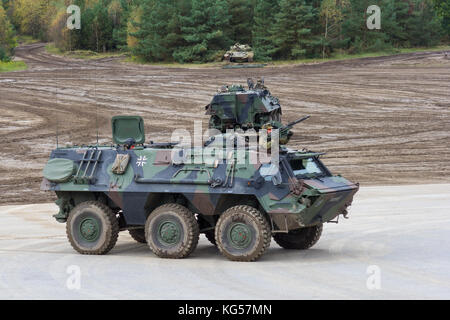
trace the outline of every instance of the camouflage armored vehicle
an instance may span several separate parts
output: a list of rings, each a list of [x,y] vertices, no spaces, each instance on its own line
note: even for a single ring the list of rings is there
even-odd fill
[[[223,57],[223,60],[230,62],[253,62],[254,54],[254,53],[249,45],[237,43],[230,47],[230,50],[225,53]]]
[[[249,77],[248,81],[248,91],[241,85],[222,86],[217,94],[214,95],[210,103],[205,107],[206,115],[210,115],[209,124],[209,128],[213,128],[225,133],[227,129],[237,129],[239,128],[244,130],[251,129],[259,130],[266,124],[272,121],[280,122],[282,113],[279,99],[273,96],[264,84],[264,79],[259,79],[256,84]]]
[[[288,249],[307,249],[315,244],[321,235],[323,223],[337,219],[339,215],[345,215],[359,186],[338,175],[332,175],[320,159],[321,153],[292,150],[282,146],[279,153],[279,166],[258,156],[259,151],[245,146],[228,152],[204,152],[209,147],[178,146],[172,143],[146,144],[143,120],[140,116],[117,116],[112,118],[113,145],[57,148],[51,152],[50,158],[44,169],[41,189],[56,192],[59,211],[54,217],[57,221],[65,223],[69,241],[73,248],[81,254],[105,254],[113,248],[117,240],[119,232],[127,230],[136,241],[146,243],[155,254],[164,258],[183,258],[189,256],[197,246],[200,233],[204,233],[209,240],[217,246],[222,254],[231,260],[240,261],[253,261],[259,258],[269,246],[272,236],[279,245]],[[194,157],[203,152],[199,162]],[[254,163],[248,159],[258,159]]]

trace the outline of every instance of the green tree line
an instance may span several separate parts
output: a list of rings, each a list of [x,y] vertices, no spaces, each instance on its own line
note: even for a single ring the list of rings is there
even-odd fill
[[[206,62],[219,60],[230,45],[237,42],[249,44],[253,47],[256,59],[261,61],[321,57],[326,57],[336,52],[357,53],[407,47],[426,47],[448,42],[450,35],[450,5],[448,0],[0,0],[0,55],[10,56],[15,45],[15,34],[29,35],[45,41],[53,41],[57,47],[63,50],[85,49],[100,52],[115,50],[126,50],[146,61]],[[81,30],[67,30],[66,23],[68,16],[66,9],[71,3],[81,7]],[[368,7],[374,3],[381,8],[381,30],[369,30],[366,25]]]

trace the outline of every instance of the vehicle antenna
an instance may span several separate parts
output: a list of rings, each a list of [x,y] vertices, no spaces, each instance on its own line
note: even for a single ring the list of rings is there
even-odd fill
[[[96,89],[96,78],[94,78],[94,88],[95,104],[95,108],[96,126],[96,133],[97,149],[99,145],[99,132],[98,115],[98,107]],[[96,75],[98,74],[97,67],[97,62],[95,62]]]
[[[58,140],[59,132],[58,119],[59,119],[58,115],[58,111],[57,109],[56,116],[56,147],[58,150],[59,146],[59,138]],[[56,103],[56,107],[58,110],[58,88],[56,85],[56,93],[55,97]]]

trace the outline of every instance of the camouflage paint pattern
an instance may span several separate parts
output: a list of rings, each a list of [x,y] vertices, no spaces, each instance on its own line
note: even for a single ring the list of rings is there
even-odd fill
[[[209,127],[216,129],[224,133],[229,129],[241,128],[246,129],[252,128],[259,130],[264,124],[273,120],[279,121],[281,114],[281,107],[277,98],[272,96],[267,89],[259,88],[254,88],[246,90],[241,86],[232,86],[230,87],[223,87],[221,91],[213,97],[211,103],[206,106],[206,114],[211,116],[210,120]]]
[[[82,201],[103,199],[110,207],[121,210],[127,226],[144,225],[151,210],[160,205],[164,196],[173,196],[178,199],[182,198],[193,212],[206,216],[219,215],[229,207],[246,201],[250,199],[254,200],[261,210],[268,214],[275,229],[288,230],[329,221],[345,213],[359,187],[340,176],[333,176],[319,159],[320,154],[283,149],[280,153],[280,170],[282,183],[276,186],[269,178],[261,176],[261,163],[249,164],[251,150],[245,149],[246,163],[240,164],[236,159],[236,151],[233,157],[222,157],[219,161],[206,157],[199,163],[192,162],[192,155],[201,150],[185,149],[184,163],[172,162],[172,147],[145,145],[129,150],[114,146],[60,148],[52,151],[50,159],[60,158],[72,160],[76,169],[72,177],[63,182],[51,182],[44,178],[40,189],[56,192],[60,211],[54,218],[63,223],[73,207]],[[307,159],[313,159],[323,170],[322,176],[303,178],[296,177],[290,165],[291,159]],[[129,162],[123,174],[114,174],[112,168],[118,154],[129,154]],[[94,159],[88,163],[82,159]]]

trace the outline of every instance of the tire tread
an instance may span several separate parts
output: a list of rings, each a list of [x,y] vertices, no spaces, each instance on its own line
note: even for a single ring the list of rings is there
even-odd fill
[[[151,250],[158,256],[163,258],[176,259],[186,258],[188,256],[194,251],[197,246],[199,239],[199,228],[198,223],[193,214],[185,207],[179,204],[173,203],[168,203],[158,207],[151,213],[149,217],[156,212],[163,210],[170,209],[176,212],[182,220],[183,219],[188,225],[188,239],[186,244],[182,250],[176,254],[168,254],[166,250],[160,248],[154,247],[150,241],[147,242]],[[148,234],[149,222],[148,218],[145,227],[145,234]]]
[[[288,249],[305,250],[310,248],[316,244],[320,238],[322,233],[323,228],[322,224],[314,226],[309,227],[305,227],[309,229],[304,230],[304,234],[299,234],[298,238],[294,240],[293,235],[278,233],[280,234],[274,234],[273,238],[277,244],[283,248]]]
[[[255,208],[251,206],[245,205],[237,205],[226,210],[220,217],[216,225],[216,229],[215,238],[218,242],[217,245],[221,253],[229,259],[233,261],[246,261],[248,262],[255,261],[261,257],[270,245],[271,239],[271,229],[269,224],[267,220],[261,212]],[[234,256],[225,251],[221,244],[220,238],[218,234],[219,226],[225,218],[230,215],[235,216],[249,216],[256,220],[258,225],[261,227],[260,231],[263,238],[263,244],[259,250],[250,254],[245,255],[241,256]]]
[[[70,225],[69,221],[71,220],[73,215],[69,214],[68,220],[66,224],[66,233],[70,243],[73,248],[78,252],[82,254],[89,255],[103,255],[109,252],[115,245],[117,241],[119,232],[119,224],[115,215],[111,209],[103,203],[96,201],[87,201],[79,204],[73,208],[71,212],[74,212],[74,210],[79,210],[88,207],[94,206],[98,208],[103,212],[105,219],[107,223],[106,229],[110,229],[112,233],[107,232],[107,238],[105,242],[99,249],[93,250],[84,250],[77,246],[76,242],[71,233],[70,229]]]

